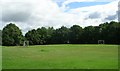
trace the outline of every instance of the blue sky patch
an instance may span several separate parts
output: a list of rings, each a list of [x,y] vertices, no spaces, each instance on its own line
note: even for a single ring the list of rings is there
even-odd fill
[[[71,9],[82,7],[86,7],[90,6],[101,5],[108,4],[110,2],[75,2],[71,3],[65,6],[68,7]]]
[[[58,6],[61,7],[63,2],[57,2]]]
[[[62,5],[65,1],[66,0],[54,0],[57,4],[60,8]]]

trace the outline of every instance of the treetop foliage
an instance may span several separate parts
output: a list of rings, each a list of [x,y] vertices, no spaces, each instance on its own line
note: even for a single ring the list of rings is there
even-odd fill
[[[2,37],[3,39],[2,38],[3,45],[8,46],[18,45],[22,45],[22,44],[24,40],[28,40],[30,44],[31,45],[35,45],[52,44],[97,44],[98,42],[98,40],[104,40],[106,44],[118,44],[120,43],[119,39],[120,41],[119,35],[120,37],[120,22],[111,21],[109,24],[108,22],[98,25],[100,26],[88,26],[84,28],[82,28],[82,27],[78,25],[74,25],[69,28],[68,28],[64,26],[61,27],[57,29],[55,29],[52,27],[47,28],[43,27],[35,29],[30,30],[24,35],[26,36],[23,36],[21,30],[16,25],[11,23],[5,26],[2,31],[3,35]]]
[[[3,28],[2,33],[2,44],[6,46],[20,45],[22,44],[23,36],[21,30],[14,24],[11,23],[7,25]]]

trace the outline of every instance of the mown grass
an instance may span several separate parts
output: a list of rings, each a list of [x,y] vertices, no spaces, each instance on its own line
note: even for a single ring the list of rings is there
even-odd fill
[[[0,70],[2,70],[2,46],[0,46]]]
[[[118,67],[118,46],[116,45],[39,45],[41,46],[36,46],[22,47],[18,46],[10,47],[3,47],[3,69],[117,69]]]

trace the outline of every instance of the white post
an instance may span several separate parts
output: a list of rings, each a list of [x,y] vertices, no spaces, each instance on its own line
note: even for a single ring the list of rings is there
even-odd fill
[[[106,42],[103,40],[98,40],[98,44],[104,44]]]
[[[23,46],[28,46],[29,45],[29,41],[24,41]]]

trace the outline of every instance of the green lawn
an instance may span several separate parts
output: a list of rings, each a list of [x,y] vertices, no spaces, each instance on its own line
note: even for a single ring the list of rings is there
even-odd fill
[[[12,47],[2,47],[3,57],[3,69],[117,69],[118,67],[118,45],[42,45],[38,46],[30,46],[25,48],[25,47],[16,46]]]
[[[0,71],[2,70],[2,47],[0,45]]]

